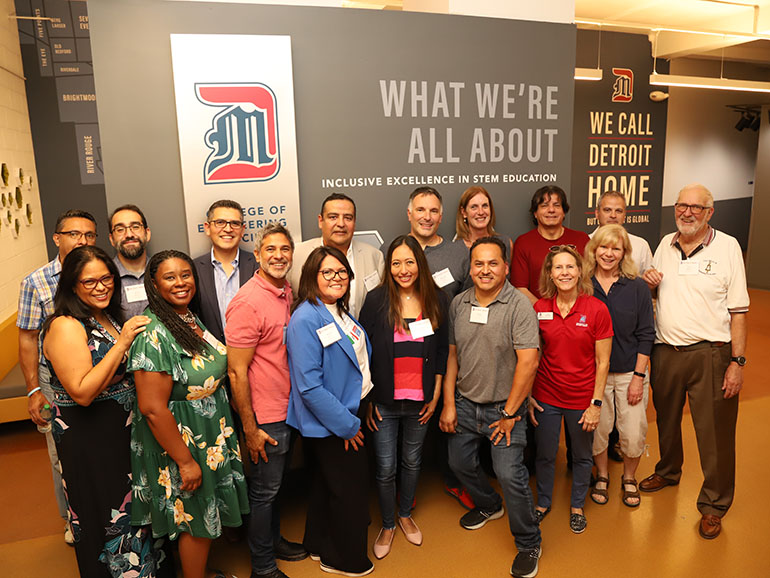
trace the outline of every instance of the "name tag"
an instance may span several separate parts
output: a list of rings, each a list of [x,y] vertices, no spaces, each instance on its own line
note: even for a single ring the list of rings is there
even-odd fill
[[[488,318],[489,308],[485,307],[472,306],[471,310],[470,319],[470,323],[487,324]]]
[[[369,275],[364,278],[364,285],[367,292],[372,290],[377,287],[380,283],[380,276],[376,270]]]
[[[538,320],[553,320],[553,313],[552,311],[550,312],[537,312],[537,316]]]
[[[147,297],[145,288],[143,284],[136,285],[126,285],[124,288],[127,303],[133,303],[141,301],[146,301]]]
[[[436,272],[432,276],[437,285],[442,288],[454,282],[455,281],[448,267],[441,270]]]
[[[413,339],[417,339],[432,335],[434,334],[431,323],[429,319],[421,319],[423,320],[416,321],[409,323],[409,328]]]
[[[226,349],[222,343],[212,334],[207,330],[203,334],[203,338],[205,342],[215,349],[220,353],[226,352]]]
[[[316,332],[324,348],[340,340],[341,336],[335,323],[333,322],[325,326],[316,330]]]
[[[688,260],[681,260],[679,264],[679,275],[698,275],[699,271],[699,261],[687,259]]]

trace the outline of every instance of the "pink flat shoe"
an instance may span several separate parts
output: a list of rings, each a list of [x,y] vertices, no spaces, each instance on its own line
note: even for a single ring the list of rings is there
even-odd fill
[[[388,555],[391,550],[393,540],[395,533],[395,528],[391,534],[390,541],[386,544],[380,544],[378,543],[382,535],[386,528],[381,528],[373,546],[373,551],[374,555],[377,559],[381,559]]]
[[[421,545],[423,541],[423,537],[422,533],[414,521],[411,517],[405,519],[410,519],[416,530],[412,532],[408,532],[403,523],[403,518],[399,517],[398,522],[399,526],[404,533],[407,541],[417,546]]]

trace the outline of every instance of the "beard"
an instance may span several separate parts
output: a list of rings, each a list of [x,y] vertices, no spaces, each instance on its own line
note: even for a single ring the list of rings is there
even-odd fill
[[[137,238],[125,240],[121,243],[119,243],[117,249],[119,254],[125,258],[129,260],[135,259],[142,255],[145,251],[146,243],[142,239]],[[130,248],[125,246],[126,241],[130,241],[137,241],[138,244]]]
[[[677,229],[680,234],[690,237],[700,232],[704,227],[706,223],[701,223],[697,221],[687,223],[677,220],[676,223]]]

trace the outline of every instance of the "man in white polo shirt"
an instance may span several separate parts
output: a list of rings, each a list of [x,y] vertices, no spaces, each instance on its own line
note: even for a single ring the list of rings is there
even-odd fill
[[[699,526],[699,534],[706,539],[717,538],[721,529],[721,519],[732,504],[735,481],[735,436],[738,408],[738,394],[742,387],[747,330],[746,319],[749,303],[742,252],[736,239],[712,228],[708,223],[714,212],[712,195],[703,185],[693,184],[683,188],[674,207],[678,232],[665,236],[656,251],[652,267],[642,275],[651,288],[657,291],[656,340],[651,359],[651,383],[659,435],[660,457],[653,474],[640,483],[640,491],[653,492],[679,483],[684,458],[681,435],[681,422],[684,403],[688,399],[695,429],[704,481],[696,504],[702,516]]]
[[[626,217],[626,200],[624,195],[617,191],[612,190],[603,192],[599,198],[595,214],[597,218],[599,227],[609,224],[616,224],[624,226]],[[632,248],[632,258],[637,267],[639,274],[643,274],[645,270],[649,268],[652,263],[652,253],[648,242],[643,238],[627,232]],[[592,238],[596,230],[588,236]]]

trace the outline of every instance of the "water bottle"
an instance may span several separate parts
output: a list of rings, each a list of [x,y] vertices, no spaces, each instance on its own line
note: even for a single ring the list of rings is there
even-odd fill
[[[38,424],[37,428],[40,433],[47,433],[51,431],[52,427],[51,423],[52,419],[52,411],[50,406],[47,402],[43,407],[40,412],[41,417],[46,421],[46,425],[42,426]]]

